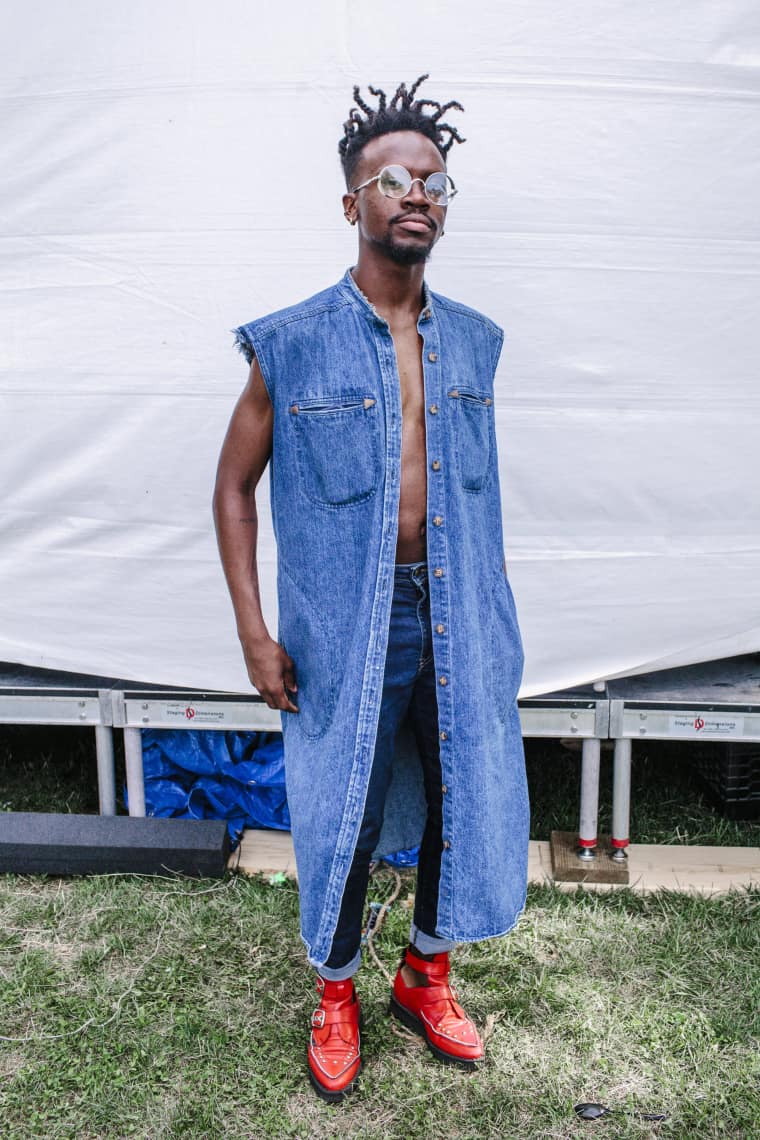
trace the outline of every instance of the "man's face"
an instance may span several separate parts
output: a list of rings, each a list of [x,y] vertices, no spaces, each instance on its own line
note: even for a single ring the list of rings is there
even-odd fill
[[[349,216],[356,219],[360,232],[360,238],[398,264],[409,265],[426,261],[442,232],[447,208],[432,204],[425,196],[422,183],[414,181],[407,194],[400,198],[390,198],[382,195],[375,182],[353,194],[349,192],[343,199],[344,208]],[[383,167],[393,164],[404,166],[414,178],[424,179],[433,172],[445,171],[445,164],[434,143],[416,131],[398,131],[371,140],[365,147],[352,177],[352,185],[357,186],[378,174]]]

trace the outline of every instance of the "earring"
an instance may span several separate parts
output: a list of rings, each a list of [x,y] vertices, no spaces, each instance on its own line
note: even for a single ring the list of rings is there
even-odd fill
[[[344,216],[349,223],[349,224],[354,225],[355,225],[356,219],[351,217],[348,212],[344,212]]]

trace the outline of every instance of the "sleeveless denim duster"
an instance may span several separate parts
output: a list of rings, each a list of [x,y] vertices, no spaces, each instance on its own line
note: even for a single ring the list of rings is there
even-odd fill
[[[312,966],[322,966],[328,956],[362,816],[376,737],[393,588],[399,500],[402,408],[396,358],[390,330],[347,273],[336,285],[303,302],[235,329],[237,344],[249,362],[256,355],[275,411],[269,493],[277,547],[278,639],[295,662],[300,713],[282,713],[287,793],[300,886],[301,931]],[[425,391],[428,483],[427,547],[444,800],[444,842],[439,893],[437,935],[456,941],[479,941],[511,930],[525,903],[529,812],[522,740],[516,700],[523,664],[522,645],[504,558],[492,384],[504,334],[488,317],[425,289],[425,306],[419,318]],[[399,735],[378,855],[414,845],[421,839],[425,816],[419,759],[407,725]]]

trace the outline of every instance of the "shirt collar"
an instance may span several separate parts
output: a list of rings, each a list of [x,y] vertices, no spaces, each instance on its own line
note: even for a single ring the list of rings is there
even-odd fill
[[[364,311],[367,317],[386,327],[387,323],[377,312],[374,306],[354,281],[350,267],[345,273],[339,284],[354,302],[358,304]],[[431,318],[432,312],[432,295],[426,281],[423,279],[423,307],[420,314],[419,321],[425,321]]]

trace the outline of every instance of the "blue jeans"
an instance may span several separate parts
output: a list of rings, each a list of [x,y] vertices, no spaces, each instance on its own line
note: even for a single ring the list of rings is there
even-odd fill
[[[329,956],[320,973],[329,980],[345,980],[359,968],[362,924],[371,857],[379,840],[387,790],[389,786],[396,735],[403,718],[408,713],[422,763],[427,809],[427,818],[420,849],[414,915],[409,939],[421,953],[428,954],[450,950],[455,943],[435,936],[442,846],[442,781],[439,754],[438,715],[426,562],[395,565],[394,588],[377,739],[362,825],[342,900],[340,913]]]

